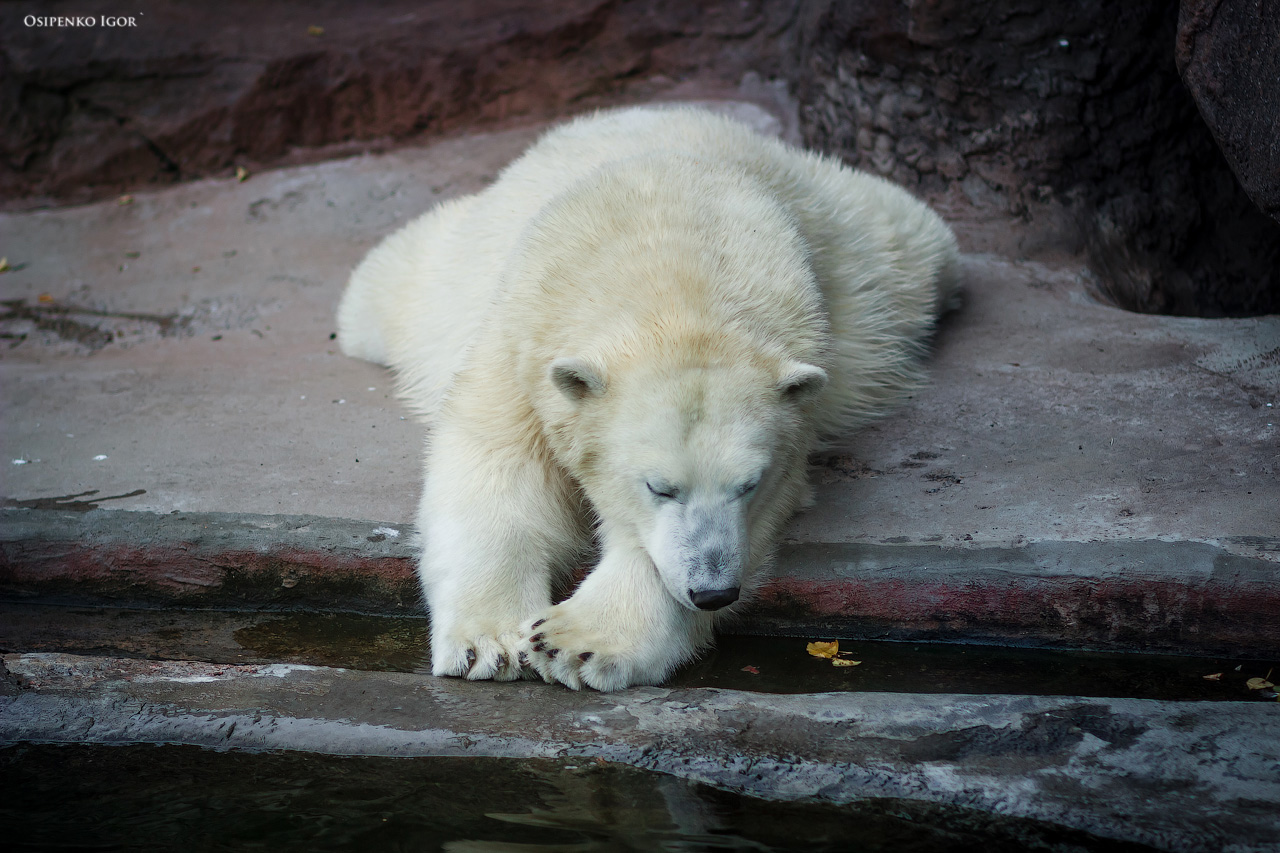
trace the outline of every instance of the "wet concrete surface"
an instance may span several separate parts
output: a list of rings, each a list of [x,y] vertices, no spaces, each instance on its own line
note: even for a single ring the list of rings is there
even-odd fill
[[[101,658],[54,654],[5,655],[10,688],[0,699],[0,743],[163,744],[369,756],[605,760],[782,803],[845,805],[883,797],[982,810],[993,815],[1041,820],[1099,836],[1174,851],[1277,850],[1280,834],[1280,725],[1274,702],[1161,702],[1148,700],[951,694],[835,693],[785,696],[712,689],[639,688],[615,694],[579,693],[532,683],[493,684],[400,673],[374,673],[288,664],[236,665]]]

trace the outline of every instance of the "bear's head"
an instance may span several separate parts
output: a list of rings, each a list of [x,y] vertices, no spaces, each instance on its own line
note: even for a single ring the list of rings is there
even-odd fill
[[[602,536],[625,537],[646,550],[670,595],[685,608],[714,611],[733,603],[770,550],[781,525],[796,508],[804,491],[804,460],[812,444],[811,404],[828,379],[824,369],[787,358],[748,363],[671,364],[611,372],[599,361],[572,357],[554,360],[548,377],[574,410],[573,473],[598,513]]]

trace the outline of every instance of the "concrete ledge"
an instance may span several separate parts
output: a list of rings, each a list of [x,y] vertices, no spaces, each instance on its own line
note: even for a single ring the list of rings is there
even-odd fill
[[[239,666],[85,658],[67,655],[7,655],[4,662],[13,675],[8,696],[0,697],[0,742],[191,744],[221,749],[289,749],[347,755],[412,756],[597,757],[774,800],[846,803],[873,797],[892,797],[973,807],[1004,815],[1042,819],[1097,834],[1174,851],[1259,851],[1280,849],[1280,787],[1275,770],[1280,758],[1280,721],[1272,704],[1196,703],[1003,696],[872,694],[761,695],[733,691],[642,688],[615,694],[577,693],[533,683],[498,684],[285,665]]]
[[[967,549],[941,545],[789,544],[780,551],[776,575],[735,629],[748,632],[1002,642],[1249,656],[1280,654],[1280,587],[1274,583],[1275,563],[1206,542],[1129,541],[1125,542],[1047,542]],[[309,516],[11,509],[0,511],[0,597],[73,603],[164,604],[187,607],[267,609],[322,609],[400,614],[422,612],[413,566],[411,527]],[[1275,553],[1280,541],[1252,539],[1247,546]]]
[[[1049,541],[967,548],[922,545],[794,544],[781,549],[778,576],[765,590],[752,616],[753,628],[784,632],[793,624],[861,637],[885,636],[896,639],[968,640],[1244,655],[1280,651],[1280,589],[1275,582],[1275,564],[1264,557],[1232,553],[1233,543],[1216,544],[1182,541],[1135,540],[1091,542]],[[1277,550],[1280,540],[1251,540],[1251,546]]]
[[[155,513],[94,510],[86,512],[0,509],[0,595],[13,599],[32,598],[65,602],[154,604],[159,603],[189,607],[310,608],[379,612],[421,612],[420,595],[412,564],[411,530],[403,526],[305,516],[272,516],[224,513]]]

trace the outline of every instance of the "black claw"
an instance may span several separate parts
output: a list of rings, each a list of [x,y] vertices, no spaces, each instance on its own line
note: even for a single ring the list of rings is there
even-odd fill
[[[501,670],[506,668],[508,664],[508,657],[504,654],[499,654],[497,661],[497,668]]]
[[[539,633],[530,637],[530,642],[535,643],[545,638],[544,637],[543,633]]]
[[[590,660],[593,656],[593,652],[588,651],[579,654],[578,657],[579,660],[584,663]]]
[[[529,658],[525,652],[522,651],[518,653],[518,661],[521,667],[525,667],[529,665]]]
[[[547,651],[546,653],[549,658],[555,658],[557,654],[558,654],[560,650],[554,648]]]
[[[535,629],[541,625],[545,623],[546,619],[540,619],[532,624],[531,628]]]
[[[475,663],[477,658],[475,651],[469,648],[466,652],[467,667],[466,665],[467,672],[471,670]]]
[[[538,643],[533,646],[533,651],[538,652],[542,652],[545,648],[542,643]]]

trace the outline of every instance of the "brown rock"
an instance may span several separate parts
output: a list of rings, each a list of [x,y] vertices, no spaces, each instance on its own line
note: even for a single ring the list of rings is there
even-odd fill
[[[1175,56],[1178,69],[1199,110],[1231,168],[1252,200],[1266,213],[1280,222],[1280,3],[1275,0],[1181,0]]]
[[[83,201],[154,184],[353,153],[428,136],[564,115],[628,100],[736,87],[747,73],[787,80],[801,98],[804,139],[935,199],[951,200],[979,221],[1027,220],[1049,251],[1088,251],[1102,291],[1118,305],[1137,310],[1214,316],[1280,312],[1280,225],[1257,209],[1232,175],[1232,168],[1263,210],[1277,211],[1277,0],[1187,0],[1177,52],[1212,135],[1170,61],[1179,21],[1165,0],[1054,2],[1045,0],[711,0],[697,5],[673,0],[475,0],[378,0],[368,3],[226,0],[218,4],[155,3],[128,28],[26,26],[27,15],[49,14],[33,2],[0,3],[0,207]],[[82,0],[77,16],[122,15],[113,0]]]
[[[50,13],[33,2],[0,4],[0,200],[45,196],[64,201],[85,200],[137,186],[230,172],[235,164],[261,166],[363,149],[370,140],[392,141],[499,123],[515,118],[540,119],[605,105],[631,93],[697,76],[713,84],[735,85],[749,69],[768,76],[790,62],[789,26],[795,17],[794,3],[721,0],[696,5],[663,0],[475,0],[387,0],[365,3],[229,0],[216,4],[157,3],[136,14],[137,27],[27,27],[25,17]],[[74,13],[98,17],[124,14],[112,0],[85,0]]]
[[[894,177],[928,198],[957,200],[980,218],[1011,214],[1024,219],[1049,204],[1054,222],[1076,220],[1078,227],[1062,229],[1059,250],[1073,251],[1084,241],[1103,294],[1122,307],[1149,312],[1216,316],[1280,312],[1280,228],[1253,206],[1237,184],[1178,77],[1172,58],[1177,23],[1171,7],[1162,1],[1057,3],[1045,0],[928,0],[907,4],[889,0],[829,3],[806,45],[811,76],[798,82],[806,140],[868,169],[885,171],[885,136],[894,151],[907,138],[915,163],[905,157],[892,164]],[[1253,115],[1253,140],[1269,141],[1273,156],[1280,156],[1273,112],[1270,136],[1258,130],[1259,115]],[[885,104],[912,104],[911,114],[875,108]],[[1278,62],[1276,50],[1249,67]]]

